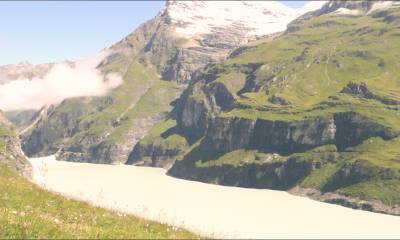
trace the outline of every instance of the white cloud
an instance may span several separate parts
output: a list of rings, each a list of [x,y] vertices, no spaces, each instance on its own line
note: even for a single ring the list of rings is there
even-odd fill
[[[103,52],[94,57],[75,61],[74,64],[62,63],[54,65],[47,75],[42,79],[37,78],[31,79],[19,79],[0,86],[0,110],[7,111],[34,109],[38,109],[45,105],[56,104],[67,98],[86,96],[101,96],[107,94],[108,91],[118,86],[122,83],[122,79],[120,75],[115,73],[111,73],[104,76],[96,67],[99,63],[107,54]]]

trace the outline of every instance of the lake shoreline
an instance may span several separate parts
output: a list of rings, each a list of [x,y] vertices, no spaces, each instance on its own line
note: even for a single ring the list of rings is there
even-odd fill
[[[67,197],[85,201],[94,205],[183,228],[201,235],[219,238],[372,238],[400,238],[400,217],[356,210],[332,204],[315,201],[305,197],[297,196],[281,191],[242,188],[222,186],[191,181],[174,178],[166,175],[166,169],[120,165],[104,165],[56,161],[54,156],[29,159],[33,167],[33,180],[38,185]]]
[[[396,216],[400,216],[400,206],[392,206],[386,205],[378,201],[366,200],[358,198],[347,196],[341,194],[329,192],[328,193],[324,193],[318,190],[310,188],[302,188],[297,186],[297,187],[290,189],[288,192],[294,195],[306,197],[314,200],[337,205],[353,209],[367,211],[376,213]]]

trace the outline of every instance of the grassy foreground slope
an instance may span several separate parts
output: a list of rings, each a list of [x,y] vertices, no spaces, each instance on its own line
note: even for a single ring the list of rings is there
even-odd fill
[[[29,176],[29,164],[21,154],[19,142],[15,132],[16,128],[6,120],[0,111],[0,239],[27,239],[38,238],[42,239],[59,238],[75,239],[80,238],[90,239],[97,238],[124,238],[153,238],[195,238],[195,235],[183,230],[150,221],[145,220],[132,216],[110,211],[97,207],[93,207],[86,203],[69,199],[57,194],[41,189],[23,177],[19,173]]]
[[[5,165],[0,163],[0,238],[22,239],[33,238],[39,238],[43,239],[54,238],[114,238],[121,238],[125,239],[130,238],[180,238],[195,238],[196,236],[188,232],[165,225],[118,213],[91,206],[83,202],[67,199],[61,196],[41,189],[36,186],[14,172],[10,171]]]

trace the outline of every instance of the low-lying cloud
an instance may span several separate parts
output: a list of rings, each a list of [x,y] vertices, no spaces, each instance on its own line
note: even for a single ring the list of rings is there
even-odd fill
[[[74,97],[91,96],[102,96],[108,93],[108,91],[118,86],[122,83],[122,79],[120,75],[116,73],[109,73],[104,76],[96,67],[106,55],[106,53],[100,53],[94,57],[80,60],[70,63],[67,62],[55,64],[43,78],[25,79],[20,79],[12,81],[0,86],[0,109],[4,111],[8,111],[34,109],[39,109],[45,105],[55,104],[59,103],[65,99]]]

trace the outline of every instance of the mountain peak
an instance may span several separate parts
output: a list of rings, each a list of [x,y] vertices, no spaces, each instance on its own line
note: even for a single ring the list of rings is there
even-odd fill
[[[23,60],[19,62],[18,65],[23,66],[28,66],[33,65],[27,60]]]

